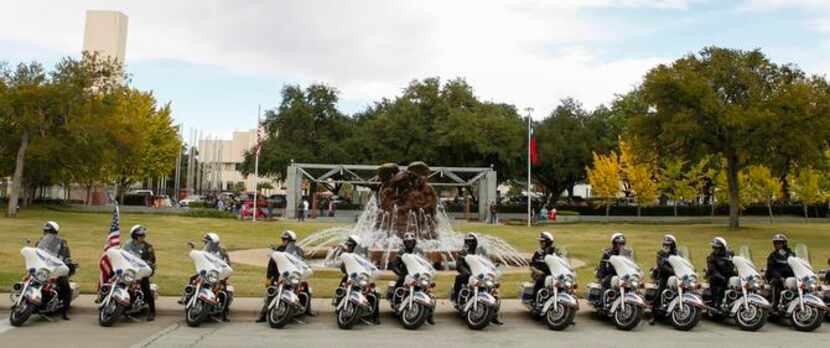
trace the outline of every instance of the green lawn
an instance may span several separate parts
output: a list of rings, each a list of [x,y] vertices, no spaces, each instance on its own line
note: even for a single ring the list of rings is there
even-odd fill
[[[830,253],[830,223],[797,224],[765,224],[749,225],[737,230],[728,230],[725,226],[704,224],[681,225],[631,224],[567,224],[529,228],[518,226],[498,226],[478,224],[457,224],[455,229],[465,232],[470,231],[495,235],[503,238],[520,250],[529,252],[537,247],[536,237],[541,230],[548,230],[554,234],[558,245],[566,247],[571,256],[585,261],[588,265],[578,270],[581,289],[593,278],[593,271],[602,249],[608,245],[609,236],[616,231],[626,233],[630,245],[637,251],[638,261],[645,270],[651,267],[663,234],[672,232],[682,244],[689,247],[699,272],[703,269],[710,239],[718,235],[725,237],[733,248],[746,243],[752,247],[756,264],[761,268],[770,249],[769,237],[776,232],[786,232],[793,244],[804,243],[810,247],[812,261],[816,269],[824,269]],[[328,224],[284,222],[262,222],[255,224],[228,219],[197,218],[173,216],[123,214],[122,229],[127,230],[134,224],[141,223],[149,228],[149,240],[155,245],[158,261],[158,272],[154,279],[164,295],[178,295],[184,283],[193,272],[193,266],[187,254],[186,240],[197,240],[206,232],[211,231],[219,233],[227,249],[234,250],[265,247],[277,241],[281,231],[287,228],[296,231],[301,238],[311,233],[332,226]],[[112,215],[59,212],[42,209],[31,209],[22,212],[17,219],[0,218],[0,291],[7,291],[23,274],[23,258],[18,254],[24,238],[35,240],[41,235],[40,226],[47,220],[55,220],[61,225],[63,237],[68,240],[74,259],[80,263],[81,267],[74,279],[80,283],[84,292],[94,291],[98,273],[97,264]],[[261,296],[264,282],[265,265],[259,267],[234,264],[235,273],[231,279],[240,296]],[[340,276],[337,271],[317,271],[311,282],[317,295],[325,297],[330,295]],[[504,296],[515,296],[518,291],[518,284],[529,277],[524,274],[511,274],[502,279]],[[438,277],[438,295],[445,296],[452,281],[452,275]]]

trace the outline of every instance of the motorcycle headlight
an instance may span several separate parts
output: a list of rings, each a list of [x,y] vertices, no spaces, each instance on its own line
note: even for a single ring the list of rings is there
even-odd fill
[[[218,282],[219,275],[218,271],[214,270],[212,270],[206,273],[205,280],[209,283],[214,283]]]
[[[292,284],[290,285],[295,286],[299,284],[300,282],[300,277],[298,274],[294,273],[292,273],[288,278],[289,284]]]
[[[692,289],[696,287],[697,279],[693,276],[687,275],[683,277],[681,282],[681,286],[686,289]]]
[[[569,289],[573,288],[575,282],[573,277],[571,275],[561,276],[560,283],[564,289]]]
[[[428,288],[431,282],[431,280],[429,276],[427,275],[421,275],[418,280],[418,286],[421,288]]]
[[[127,271],[123,273],[122,279],[127,283],[131,283],[135,281],[135,277],[136,277],[135,271],[131,270],[127,270]]]
[[[752,276],[748,276],[744,281],[745,285],[748,290],[756,290],[760,289],[763,285],[762,280],[758,277]]]
[[[623,285],[633,289],[639,288],[640,284],[640,277],[637,275],[631,275],[624,279]]]
[[[361,288],[364,288],[368,286],[369,284],[369,280],[367,276],[363,274],[359,274],[361,275],[357,275],[355,283]]]
[[[50,274],[49,270],[45,268],[40,268],[42,269],[38,269],[35,273],[34,276],[36,280],[42,283],[46,281],[48,278]]]
[[[817,290],[818,286],[818,282],[817,277],[813,276],[808,276],[803,278],[802,283],[802,289],[812,292]]]
[[[486,288],[491,288],[495,287],[496,283],[494,278],[490,276],[488,276],[484,278],[483,282],[483,286]]]

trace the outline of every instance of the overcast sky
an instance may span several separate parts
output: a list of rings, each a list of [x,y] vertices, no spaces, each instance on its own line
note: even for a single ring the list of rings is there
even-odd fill
[[[126,64],[136,87],[153,90],[161,101],[171,101],[177,122],[225,137],[235,129],[249,129],[255,126],[257,104],[269,109],[279,103],[279,89],[285,84],[325,83],[341,90],[340,110],[353,114],[382,97],[395,97],[410,80],[436,76],[446,79],[464,76],[482,99],[515,104],[518,108],[533,107],[535,119],[549,114],[561,98],[573,96],[590,108],[611,101],[614,94],[629,91],[649,68],[709,45],[747,49],[762,48],[776,63],[794,62],[810,73],[830,73],[830,0],[679,0],[421,1],[210,1],[80,1],[0,0],[0,60],[12,63],[35,60],[51,65],[62,56],[79,56],[82,45],[86,9],[119,10],[129,17]]]

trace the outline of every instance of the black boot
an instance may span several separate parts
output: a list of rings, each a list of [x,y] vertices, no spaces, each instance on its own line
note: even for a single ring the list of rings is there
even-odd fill
[[[146,318],[146,321],[151,322],[149,321],[154,321],[155,317],[155,311],[153,310],[149,312]]]

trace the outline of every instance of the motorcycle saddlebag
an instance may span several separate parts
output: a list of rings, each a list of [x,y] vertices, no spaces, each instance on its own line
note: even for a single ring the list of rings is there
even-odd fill
[[[600,302],[602,297],[602,290],[600,284],[596,283],[590,283],[587,285],[588,291],[587,298],[589,302],[596,303],[596,302]]]
[[[521,300],[524,304],[525,303],[532,301],[533,293],[533,288],[534,284],[529,282],[524,282],[520,285],[521,295]]]

